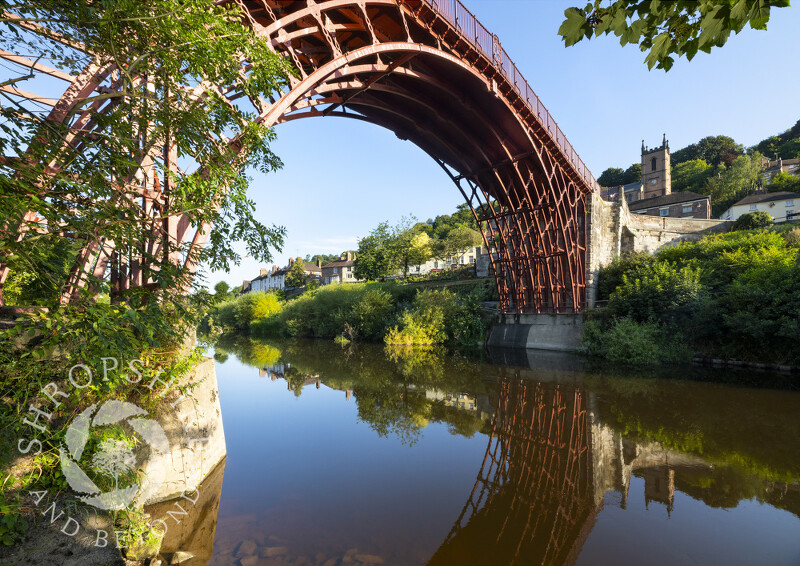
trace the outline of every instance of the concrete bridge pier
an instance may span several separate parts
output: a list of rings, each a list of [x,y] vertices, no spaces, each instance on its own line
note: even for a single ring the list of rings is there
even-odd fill
[[[491,328],[487,343],[490,346],[500,347],[531,348],[545,350],[568,352],[581,351],[582,347],[581,343],[583,332],[583,314],[568,313],[566,314],[499,314]]]

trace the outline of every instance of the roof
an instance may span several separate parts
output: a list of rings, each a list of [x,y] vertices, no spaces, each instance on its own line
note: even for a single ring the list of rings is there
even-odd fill
[[[304,262],[304,267],[305,271],[314,272],[320,272],[321,268],[315,263],[308,262]]]
[[[775,201],[795,199],[800,199],[800,193],[792,193],[784,191],[770,193],[760,192],[749,195],[736,203],[732,206],[752,204]]]
[[[616,193],[621,186],[625,192],[633,190],[640,190],[642,186],[642,181],[637,181],[623,185],[618,185],[611,187],[602,187],[602,190],[611,193]]]
[[[690,202],[709,199],[709,197],[689,191],[677,191],[669,194],[636,201],[629,205],[629,209],[633,211],[657,207],[673,205],[686,202]]]
[[[342,267],[346,267],[353,266],[356,260],[346,260],[340,259],[326,264],[322,266],[323,269],[327,268]]]

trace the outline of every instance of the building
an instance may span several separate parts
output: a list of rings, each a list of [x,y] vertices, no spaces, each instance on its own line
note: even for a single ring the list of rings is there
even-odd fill
[[[762,191],[746,197],[737,202],[725,211],[719,218],[726,220],[736,220],[744,214],[757,211],[767,212],[772,217],[774,222],[795,221],[800,220],[800,193],[780,192],[769,193]]]
[[[609,188],[601,188],[601,199],[611,202],[618,199],[620,191],[623,191],[626,202],[630,203],[641,199],[643,192],[643,186],[641,181],[637,181],[632,183],[617,186]]]
[[[408,275],[427,275],[433,272],[441,271],[469,265],[476,265],[481,256],[484,252],[484,247],[479,245],[464,250],[444,260],[436,259],[432,259],[422,264],[409,266]]]
[[[641,156],[642,178],[642,199],[647,199],[671,194],[671,163],[669,149],[669,144],[664,133],[661,147],[649,149],[645,145],[644,140],[642,140]]]
[[[671,160],[669,150],[669,143],[664,133],[661,146],[654,148],[648,148],[642,139],[641,156],[641,181],[614,187],[601,189],[601,196],[604,200],[613,202],[621,199],[623,195],[631,211],[640,214],[678,218],[711,219],[710,198],[690,191],[671,192]]]
[[[306,277],[306,281],[313,280],[320,282],[322,282],[322,267],[321,260],[318,259],[315,263],[307,262],[303,262],[303,271]],[[288,273],[292,268],[296,260],[293,258],[289,258],[289,265],[285,268]]]
[[[321,277],[323,285],[334,283],[352,283],[361,281],[355,278],[354,267],[355,257],[353,253],[348,251],[338,260],[326,264],[321,267]]]
[[[242,293],[251,292],[265,292],[275,290],[282,290],[286,289],[286,284],[285,280],[296,259],[290,258],[288,266],[283,268],[279,268],[274,264],[271,269],[261,268],[259,276],[250,281],[244,281]],[[313,278],[321,282],[322,276],[321,260],[319,260],[315,263],[304,262],[304,272],[307,278]]]
[[[632,213],[675,218],[687,218],[710,219],[711,215],[710,197],[687,191],[683,191],[636,201],[629,205],[629,209]]]
[[[773,177],[779,173],[788,173],[796,176],[800,176],[800,159],[784,159],[778,158],[772,162],[768,158],[764,157],[762,161],[763,170],[762,175],[765,185],[770,183]]]
[[[274,290],[283,290],[285,287],[285,277],[288,272],[288,268],[279,268],[274,264],[271,269],[261,268],[259,276],[250,281],[249,290],[244,292],[264,292]]]

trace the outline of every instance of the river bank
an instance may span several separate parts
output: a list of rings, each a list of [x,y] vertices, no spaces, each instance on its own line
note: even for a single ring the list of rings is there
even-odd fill
[[[800,250],[800,229],[785,226],[762,230],[745,230],[707,237],[699,241],[664,248],[653,256],[642,253],[625,254],[600,270],[598,287],[603,307],[587,313],[584,331],[584,343],[588,354],[621,363],[650,364],[690,362],[694,358],[717,360],[736,360],[744,364],[766,364],[772,366],[800,366]]]

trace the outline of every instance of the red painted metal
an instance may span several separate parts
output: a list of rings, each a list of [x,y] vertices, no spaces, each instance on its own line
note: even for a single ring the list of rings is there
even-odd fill
[[[521,565],[538,564],[573,564],[590,531],[596,511],[592,478],[591,429],[584,390],[566,386],[545,384],[517,377],[504,377],[500,379],[499,395],[492,420],[492,428],[482,465],[472,491],[446,539],[428,562],[429,566],[464,563]]]
[[[599,186],[500,43],[458,0],[327,0],[321,1],[235,0],[247,13],[246,23],[278,52],[289,58],[300,72],[286,91],[274,93],[270,100],[250,99],[262,125],[271,126],[305,117],[342,116],[375,123],[418,145],[441,165],[467,200],[479,222],[497,282],[502,312],[577,312],[584,308],[586,269],[586,197]],[[136,189],[155,192],[160,198],[140,197],[143,217],[153,219],[153,241],[144,245],[149,253],[181,245],[189,235],[187,258],[171,255],[193,272],[192,252],[207,242],[210,226],[197,227],[190,237],[187,218],[163,218],[169,199],[169,185],[153,174],[153,162],[175,163],[170,151],[155,147],[141,163],[142,169],[125,182],[130,194]],[[123,254],[99,234],[88,242],[62,300],[73,300],[89,273],[102,277],[108,264],[118,289],[148,285],[147,266],[129,250]],[[56,120],[78,98],[87,96],[114,70],[95,65],[86,69],[55,105],[52,114]],[[206,89],[217,88],[231,101],[247,98],[234,88],[223,85],[196,86],[197,97]],[[85,136],[95,127],[83,113],[71,125],[76,137]]]

